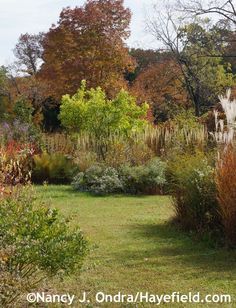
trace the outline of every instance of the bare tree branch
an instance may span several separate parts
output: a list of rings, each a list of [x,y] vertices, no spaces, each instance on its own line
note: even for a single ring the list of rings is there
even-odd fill
[[[234,4],[232,0],[214,0],[214,2],[210,1],[209,1],[205,5],[205,1],[201,0],[191,0],[187,1],[183,0],[179,0],[177,2],[178,4],[178,8],[182,11],[184,11],[189,14],[195,16],[197,16],[209,14],[216,14],[221,16],[228,20],[235,25],[236,25],[236,4]]]

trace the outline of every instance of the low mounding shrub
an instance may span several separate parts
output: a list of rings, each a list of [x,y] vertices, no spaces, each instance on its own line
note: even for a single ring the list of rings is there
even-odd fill
[[[220,207],[220,213],[227,243],[227,244],[235,246],[236,244],[236,151],[233,147],[230,146],[223,152],[222,157],[219,162],[217,168],[216,178],[218,194],[218,198]]]
[[[199,152],[194,155],[185,155],[177,156],[174,161],[170,162],[168,169],[171,191],[170,191],[174,198],[174,204],[177,220],[184,229],[200,232],[208,230],[212,230],[220,226],[218,213],[219,209],[217,198],[215,179],[215,169],[209,162],[207,158],[203,153]]]
[[[74,174],[75,167],[71,160],[65,156],[58,153],[52,154],[44,153],[34,156],[34,163],[32,177],[32,181],[36,183],[42,183],[45,181],[51,183],[58,184],[62,184],[69,183],[73,177],[73,172]]]
[[[124,190],[127,193],[135,194],[142,193],[153,194],[160,193],[165,182],[165,176],[166,164],[158,158],[154,158],[144,165],[131,167],[132,166],[126,165],[122,166],[119,171],[120,177],[123,184]]]
[[[45,279],[48,275],[67,274],[73,273],[81,268],[87,249],[87,244],[82,235],[79,229],[71,229],[67,221],[59,216],[57,211],[46,206],[35,199],[31,188],[27,187],[20,190],[18,188],[14,190],[11,196],[1,200],[0,205],[0,307],[6,307],[16,305],[17,297],[24,292],[26,288],[31,289],[38,285],[39,281]]]
[[[165,163],[156,158],[150,161],[144,166],[140,166],[132,167],[128,165],[124,165],[117,170],[111,167],[107,167],[103,165],[95,165],[91,167],[84,172],[80,172],[74,179],[72,183],[75,190],[89,192],[102,195],[102,194],[119,193],[123,192],[128,193],[134,194],[141,193],[155,193],[159,192],[163,184],[165,184]]]
[[[80,172],[73,180],[72,185],[76,190],[85,192],[89,192],[100,195],[108,194],[113,193],[119,193],[123,191],[122,183],[119,178],[118,173],[114,168],[101,166],[99,165],[94,165],[88,169],[84,172]]]

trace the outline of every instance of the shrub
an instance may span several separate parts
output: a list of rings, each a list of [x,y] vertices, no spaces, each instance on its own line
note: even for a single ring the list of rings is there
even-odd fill
[[[74,179],[72,183],[74,189],[81,191],[88,192],[101,195],[105,194],[116,193],[120,193],[122,192],[134,194],[141,193],[159,193],[165,183],[165,164],[160,159],[156,158],[149,161],[146,165],[142,166],[137,166],[133,167],[129,165],[123,165],[117,170],[111,167],[107,167],[104,165],[95,165],[91,167],[84,172],[80,172]]]
[[[89,192],[100,195],[122,192],[123,188],[122,184],[119,178],[118,173],[114,168],[101,166],[99,165],[94,165],[88,169],[84,172],[80,172],[73,180],[72,185],[76,190],[81,191]]]
[[[170,179],[170,191],[174,198],[174,205],[177,219],[183,228],[189,230],[194,230],[199,232],[219,226],[219,218],[218,211],[219,209],[217,199],[215,179],[214,180],[215,173],[215,169],[209,162],[208,158],[203,153],[199,152],[194,155],[183,155],[177,156],[174,160],[169,163],[168,170]]]
[[[100,88],[86,90],[86,81],[82,81],[81,87],[76,94],[71,97],[68,95],[63,96],[60,108],[60,113],[59,117],[63,126],[72,131],[79,131],[87,134],[95,140],[95,146],[97,155],[102,159],[105,160],[107,145],[111,140],[110,136],[114,136],[118,135],[126,137],[130,135],[132,132],[141,130],[146,126],[147,122],[144,118],[148,110],[148,105],[145,103],[141,105],[136,105],[136,99],[127,92],[122,90],[118,93],[114,99],[110,100],[107,97],[105,92]]]
[[[58,184],[69,183],[73,177],[74,171],[75,171],[75,167],[72,160],[62,154],[57,153],[53,154],[49,154],[45,152],[41,154],[34,156],[34,165],[33,169],[32,178],[33,182],[39,183],[43,183],[45,181],[52,183]]]
[[[14,104],[13,113],[14,111],[14,117],[18,119],[20,121],[25,123],[29,123],[32,124],[33,120],[32,114],[34,113],[34,109],[31,105],[31,104],[26,101],[22,98],[19,98]]]
[[[224,229],[227,242],[230,245],[236,245],[236,151],[230,145],[222,155],[222,157],[219,162],[217,168],[216,178],[218,194],[218,198],[220,207],[220,213]]]
[[[20,144],[17,142],[12,140],[11,142],[7,143],[7,145],[0,148],[0,182],[3,186],[7,185],[8,186],[14,186],[20,184],[26,184],[31,180],[32,157],[35,151],[34,147],[30,144]]]
[[[160,192],[162,188],[165,183],[165,172],[166,164],[158,158],[151,159],[146,165],[137,166],[131,167],[133,166],[126,165],[122,166],[119,171],[120,177],[124,187],[124,191],[127,193],[137,194],[138,193],[155,193]]]
[[[120,91],[113,100],[109,100],[106,96],[106,93],[100,88],[86,90],[86,81],[82,80],[81,87],[74,96],[64,95],[62,98],[62,103],[60,109],[60,116],[59,116],[63,126],[70,130],[87,132],[99,138],[107,138],[110,134],[119,132],[125,135],[129,134],[133,131],[139,130],[145,126],[146,122],[143,118],[146,114],[149,106],[145,103],[138,106],[134,97],[124,90]]]
[[[1,272],[0,279],[0,303],[2,307],[9,305],[14,300],[15,305],[15,297],[20,295],[22,290],[27,284],[28,289],[34,287],[40,279],[43,279],[49,275],[55,275],[59,274],[68,275],[81,268],[86,253],[87,245],[79,229],[71,229],[67,221],[59,216],[57,210],[51,209],[41,202],[40,204],[36,199],[32,190],[27,187],[22,190],[16,189],[11,196],[1,200],[0,213],[0,264],[4,272]]]

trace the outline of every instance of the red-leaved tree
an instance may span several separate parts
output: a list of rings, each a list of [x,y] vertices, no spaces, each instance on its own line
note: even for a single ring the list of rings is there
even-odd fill
[[[129,26],[131,15],[130,10],[125,8],[122,0],[87,0],[84,6],[72,9],[68,8],[63,9],[60,15],[57,25],[53,25],[45,37],[43,47],[44,47],[43,58],[44,63],[42,67],[41,74],[42,78],[48,81],[50,86],[52,95],[59,97],[66,93],[71,94],[75,93],[83,79],[87,80],[88,87],[102,86],[109,94],[125,85],[124,76],[124,72],[132,68],[134,64],[132,59],[129,55],[125,42],[129,35]]]

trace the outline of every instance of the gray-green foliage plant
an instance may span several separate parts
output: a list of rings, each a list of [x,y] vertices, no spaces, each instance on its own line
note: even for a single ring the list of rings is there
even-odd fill
[[[3,307],[15,302],[15,298],[19,296],[28,288],[28,290],[38,285],[40,281],[49,276],[59,275],[63,277],[81,269],[87,250],[87,243],[79,229],[71,229],[68,221],[58,215],[58,211],[49,207],[41,202],[37,201],[31,188],[17,188],[12,195],[0,200],[0,267],[1,271],[0,278],[0,305]]]
[[[160,192],[166,182],[165,176],[166,164],[158,158],[153,158],[148,162],[144,165],[136,166],[122,165],[119,171],[120,177],[123,184],[124,190],[127,193],[137,194],[138,193],[150,193],[158,191]]]
[[[73,189],[80,191],[89,192],[102,195],[107,194],[124,192],[133,194],[140,193],[146,193],[153,192],[158,189],[159,193],[162,187],[165,183],[165,163],[158,158],[150,160],[146,165],[136,166],[124,165],[117,169],[101,165],[95,165],[91,167],[84,172],[80,172],[74,179],[72,183]]]
[[[97,165],[92,166],[84,172],[80,172],[73,180],[72,185],[76,190],[81,191],[90,192],[95,194],[100,195],[115,193],[119,193],[123,191],[123,186],[118,174],[117,170],[111,167],[106,167]]]

